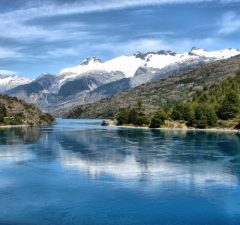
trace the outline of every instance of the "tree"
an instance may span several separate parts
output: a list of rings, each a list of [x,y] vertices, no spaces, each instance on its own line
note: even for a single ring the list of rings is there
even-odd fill
[[[7,111],[4,105],[5,104],[0,103],[0,122],[3,122],[4,121],[4,117],[6,117],[7,113]]]
[[[136,125],[140,126],[145,125],[149,125],[151,121],[151,118],[149,116],[142,113],[139,113],[137,117]]]
[[[163,126],[164,122],[167,118],[167,116],[164,110],[160,109],[154,114],[154,115],[151,121],[151,123],[149,127],[152,128],[159,128],[162,124]]]
[[[118,123],[116,124],[121,125],[129,123],[128,122],[128,117],[129,111],[126,109],[124,109],[120,111],[117,117],[117,118]]]
[[[140,98],[137,102],[137,108],[140,113],[142,110],[142,103],[143,103],[141,99]]]
[[[183,106],[183,117],[182,115],[183,120],[187,121],[187,124],[191,126],[194,122],[195,116],[194,109],[191,103],[185,103]]]
[[[205,109],[205,113],[207,118],[207,122],[209,126],[213,126],[216,125],[217,121],[218,120],[217,115],[215,111],[212,107],[206,107]]]
[[[195,117],[196,127],[202,129],[206,128],[208,124],[207,117],[205,113],[205,109],[204,109],[203,105],[198,105],[195,110]]]
[[[192,126],[194,122],[194,109],[191,103],[190,102],[188,103],[180,103],[176,105],[173,109],[173,111],[171,116],[173,120],[182,120],[186,121],[189,126]]]
[[[194,121],[193,126],[196,126],[198,128],[203,129],[207,127],[208,126],[212,126],[216,125],[217,121],[217,116],[215,111],[212,107],[205,104],[198,104],[195,109],[195,117]]]
[[[128,115],[128,124],[132,124],[137,125],[137,118],[138,114],[136,110],[135,109],[131,109]]]
[[[184,118],[183,119],[184,111],[184,107],[183,103],[179,103],[175,105],[173,109],[172,114],[171,116],[173,120],[183,120]]]
[[[218,117],[221,119],[226,120],[235,118],[238,114],[240,110],[240,100],[238,95],[237,92],[231,91],[231,92],[227,94],[223,100],[223,101],[218,111]]]

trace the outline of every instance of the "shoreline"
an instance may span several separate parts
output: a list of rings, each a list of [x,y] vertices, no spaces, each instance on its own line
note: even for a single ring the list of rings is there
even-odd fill
[[[30,127],[30,125],[23,124],[21,125],[0,125],[0,128],[17,128],[26,127]]]
[[[190,128],[169,128],[165,127],[159,128],[140,127],[133,126],[129,125],[130,126],[126,125],[119,125],[121,126],[115,125],[110,125],[108,126],[113,126],[121,128],[140,129],[158,130],[166,130],[183,131],[201,131],[218,132],[226,132],[239,133],[240,131],[235,129],[231,129],[217,128],[208,128],[204,129]]]
[[[43,125],[42,124],[36,125],[38,124],[34,125],[25,124],[19,125],[0,125],[0,129],[5,128],[19,128],[34,127],[40,127],[52,125],[57,124],[56,123]]]
[[[109,119],[111,120],[106,120],[106,125],[108,126],[112,126],[121,128],[138,129],[143,129],[160,130],[166,130],[183,131],[200,131],[217,132],[225,132],[240,133],[240,130],[232,128],[223,128],[217,127],[207,128],[201,129],[192,127],[188,127],[184,124],[175,124],[177,125],[181,125],[181,127],[174,126],[170,127],[167,125],[170,123],[166,123],[165,126],[157,128],[150,128],[147,126],[136,126],[132,124],[117,125],[117,121],[115,120],[113,120]]]

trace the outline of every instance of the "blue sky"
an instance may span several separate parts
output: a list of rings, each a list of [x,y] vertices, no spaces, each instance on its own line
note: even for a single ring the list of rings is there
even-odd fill
[[[121,55],[130,55],[138,51],[157,51],[162,49],[171,50],[178,52],[189,51],[192,46],[213,50],[225,48],[240,48],[240,1],[234,0],[40,0],[0,0],[0,74],[14,73],[31,77],[35,77],[45,72],[56,73],[65,67],[73,66],[80,63],[85,57],[95,56],[105,60]]]

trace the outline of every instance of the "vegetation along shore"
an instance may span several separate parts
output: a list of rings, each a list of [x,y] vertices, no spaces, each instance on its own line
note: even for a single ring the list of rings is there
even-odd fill
[[[139,100],[136,108],[127,108],[121,109],[119,113],[116,116],[116,120],[115,124],[119,126],[124,126],[158,128],[188,129],[198,129],[221,130],[240,130],[240,73],[239,71],[235,76],[227,79],[219,84],[211,86],[210,88],[199,91],[190,100],[177,102],[176,104],[167,105],[158,109],[152,114],[146,114],[147,110],[143,108],[140,100]]]

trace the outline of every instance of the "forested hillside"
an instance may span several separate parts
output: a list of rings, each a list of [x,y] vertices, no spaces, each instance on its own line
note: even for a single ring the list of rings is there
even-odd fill
[[[10,97],[5,95],[0,94],[0,126],[3,125],[43,125],[50,124],[54,123],[54,118],[49,114],[43,112],[32,104],[28,104],[23,101],[18,99],[14,97]]]
[[[201,128],[199,129],[208,128],[213,128],[211,127],[219,128],[240,129],[240,71],[235,76],[228,79],[203,91],[198,91],[191,100],[185,101],[181,101],[173,105],[160,108],[153,114],[145,114],[140,102],[138,104],[137,108],[122,109],[117,115],[117,121],[118,125],[125,125],[129,124],[137,126],[149,126],[150,128],[169,127],[174,126],[179,128],[186,127]]]

